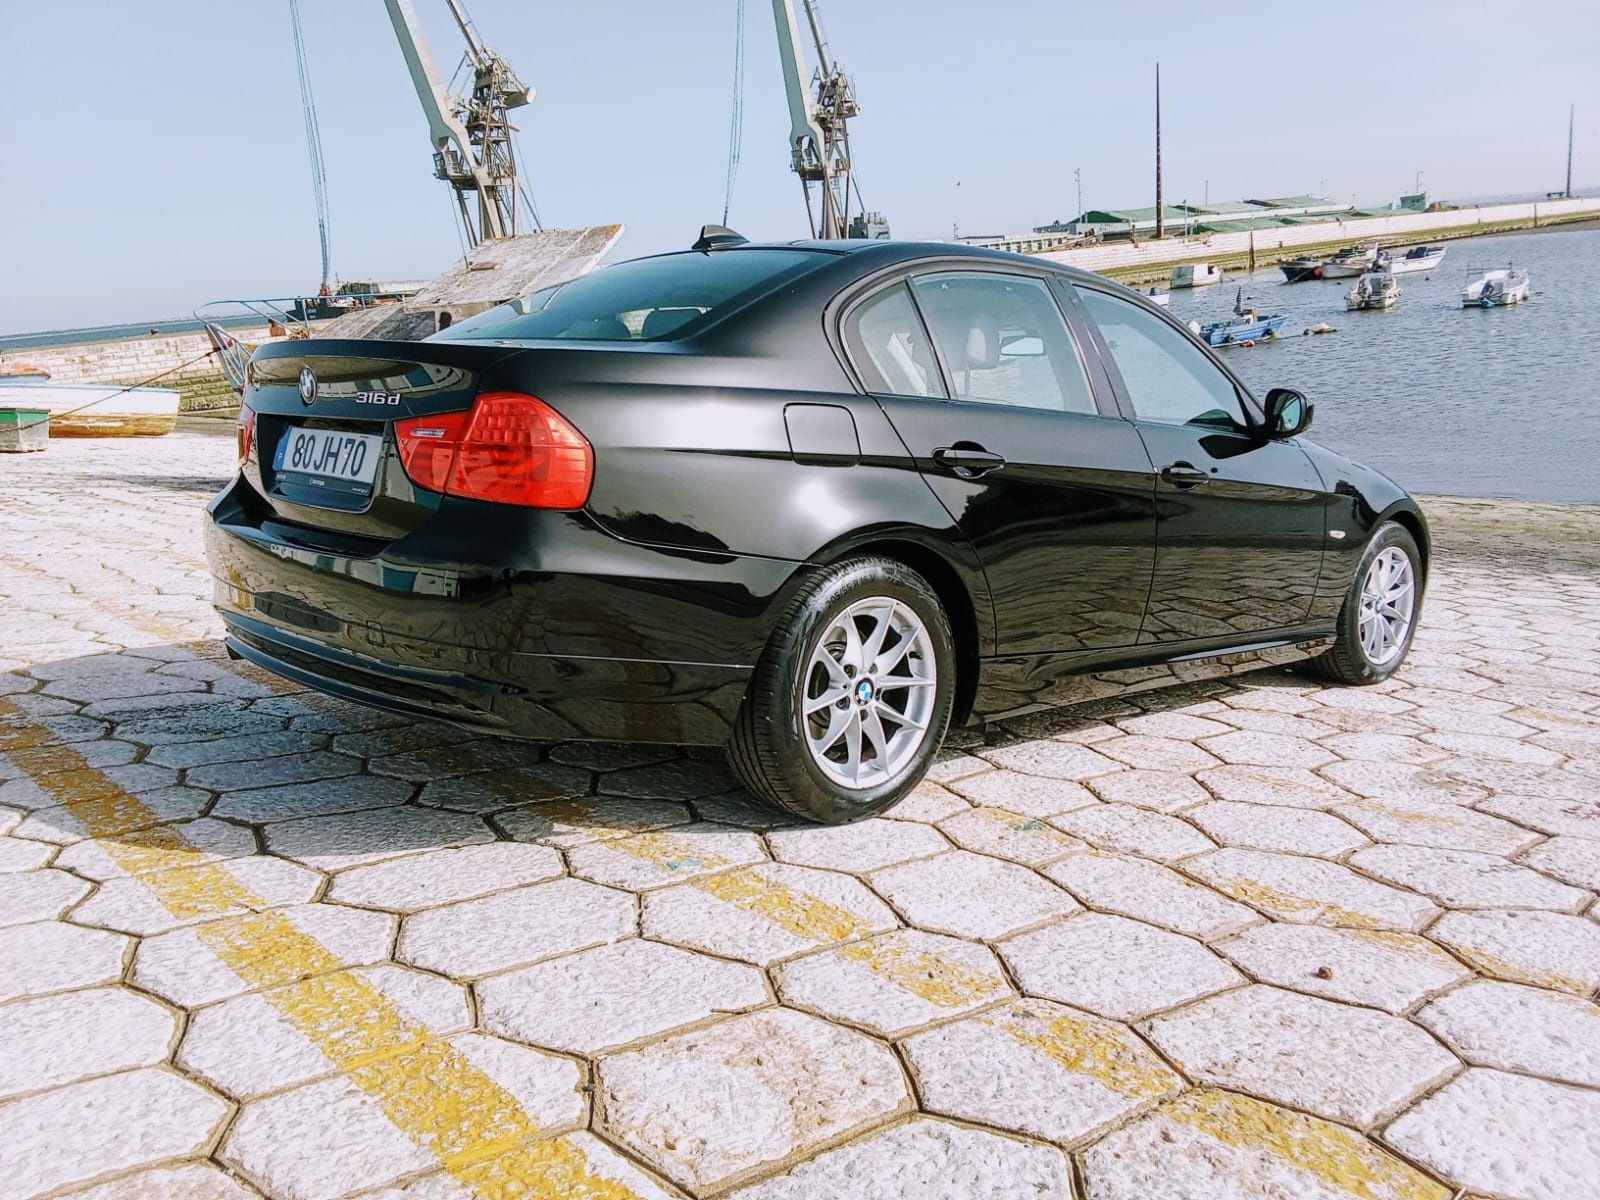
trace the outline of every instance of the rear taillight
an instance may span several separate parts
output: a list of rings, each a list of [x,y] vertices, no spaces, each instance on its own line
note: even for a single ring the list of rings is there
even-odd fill
[[[247,404],[241,404],[237,424],[237,439],[238,459],[241,467],[248,458],[254,440],[257,413]]]
[[[552,509],[578,509],[587,501],[593,477],[593,452],[588,442],[570,422],[538,398],[521,393],[492,392],[479,395],[471,411],[408,419],[396,423],[397,440],[404,469],[413,483],[428,490],[493,502]]]

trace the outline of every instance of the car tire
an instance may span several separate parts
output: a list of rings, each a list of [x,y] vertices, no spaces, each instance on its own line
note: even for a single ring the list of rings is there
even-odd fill
[[[952,709],[956,668],[952,634],[943,606],[928,582],[904,564],[884,557],[857,557],[829,566],[809,578],[788,602],[755,669],[730,742],[730,763],[752,792],[790,814],[818,823],[843,823],[885,811],[918,785],[939,749]]]
[[[1393,521],[1382,524],[1369,542],[1355,572],[1340,612],[1334,646],[1306,664],[1311,673],[1342,684],[1361,686],[1379,683],[1391,676],[1405,660],[1420,616],[1423,585],[1421,558],[1415,539],[1403,526]]]

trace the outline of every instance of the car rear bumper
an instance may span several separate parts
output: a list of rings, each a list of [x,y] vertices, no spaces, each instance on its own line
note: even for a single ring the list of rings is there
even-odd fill
[[[536,740],[581,739],[713,744],[725,742],[778,602],[797,570],[797,564],[732,556],[687,556],[621,541],[574,514],[530,514],[529,520],[544,523],[487,562],[463,562],[469,539],[454,540],[454,561],[398,541],[379,554],[341,553],[331,540],[254,519],[225,493],[213,503],[205,534],[216,603],[234,653],[286,678],[375,707]]]

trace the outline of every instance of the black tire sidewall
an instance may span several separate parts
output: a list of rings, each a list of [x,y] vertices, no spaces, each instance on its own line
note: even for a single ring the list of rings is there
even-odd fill
[[[772,682],[774,732],[784,739],[777,764],[786,789],[812,819],[837,824],[883,811],[916,787],[939,751],[953,702],[956,667],[954,645],[946,615],[936,594],[919,575],[893,560],[859,559],[837,565],[806,598],[789,628],[780,632],[772,647],[772,660],[763,666],[782,674]],[[937,673],[936,697],[928,730],[915,758],[900,778],[871,789],[845,790],[828,778],[815,763],[806,740],[802,710],[802,690],[815,641],[842,610],[868,597],[892,598],[908,605],[923,622],[933,648]]]
[[[1423,570],[1419,548],[1410,532],[1398,523],[1391,521],[1381,526],[1367,544],[1350,585],[1340,618],[1339,636],[1348,649],[1346,658],[1362,684],[1378,683],[1392,676],[1407,659],[1421,617],[1423,594]],[[1401,653],[1384,666],[1377,666],[1370,662],[1362,646],[1360,635],[1360,598],[1362,586],[1373,561],[1385,548],[1398,546],[1410,559],[1415,590],[1412,618]]]

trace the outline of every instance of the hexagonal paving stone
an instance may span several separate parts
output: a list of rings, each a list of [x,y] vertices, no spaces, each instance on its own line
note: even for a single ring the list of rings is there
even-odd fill
[[[1184,870],[1232,897],[1286,921],[1369,929],[1416,930],[1437,914],[1437,908],[1423,897],[1369,880],[1340,865],[1301,856],[1229,848],[1186,861]]]
[[[1236,765],[1212,769],[1199,774],[1198,779],[1218,800],[1276,807],[1289,807],[1315,810],[1327,809],[1340,802],[1355,799],[1352,794],[1304,769]]]
[[[1077,910],[1078,906],[1068,894],[1023,867],[961,850],[879,871],[871,876],[872,885],[914,925],[927,930],[978,939],[994,938]]]
[[[112,1173],[203,1153],[230,1109],[224,1101],[167,1070],[145,1068],[72,1084],[17,1100],[0,1107],[0,1120],[6,1131],[8,1193],[20,1197],[39,1195]],[[115,1136],[90,1136],[98,1121],[115,1120]]]
[[[718,1013],[737,1012],[766,1005],[770,997],[758,970],[658,943],[629,939],[489,978],[477,986],[484,1028],[519,1041],[548,1048],[591,1055],[700,1021]]]
[[[1350,793],[1388,803],[1399,801],[1416,801],[1436,803],[1469,803],[1484,796],[1484,788],[1443,772],[1435,765],[1341,761],[1324,766],[1319,772],[1325,779]]]
[[[1027,816],[1043,818],[1097,803],[1095,795],[1082,784],[1008,770],[993,770],[955,781],[948,785],[951,790],[976,804],[1002,808]]]
[[[720,825],[700,824],[644,833],[574,846],[566,853],[572,874],[611,887],[642,891],[766,860],[765,850],[758,835]]]
[[[1538,835],[1505,821],[1455,804],[1414,800],[1365,799],[1337,806],[1333,811],[1379,842],[1424,846],[1510,855],[1534,841]]]
[[[425,1076],[412,1085],[410,1103],[403,1103],[405,1118],[419,1122],[411,1138],[387,1116],[380,1100],[340,1075],[247,1103],[230,1128],[219,1153],[220,1160],[245,1172],[269,1193],[305,1200],[328,1200],[354,1190],[378,1187],[439,1165],[423,1138],[449,1144],[461,1137],[461,1124],[495,1133],[531,1123],[542,1132],[557,1134],[582,1122],[581,1071],[570,1061],[480,1034],[466,1033],[448,1039],[449,1048],[489,1085],[467,1096],[436,1096],[437,1111],[429,1112],[423,1102]],[[431,1056],[409,1069],[403,1057],[389,1060],[383,1069],[389,1081],[401,1081],[427,1071]],[[500,1117],[499,1104],[515,1104],[515,1113]]]
[[[318,961],[341,967],[367,965],[387,959],[396,921],[387,915],[323,904],[308,904],[247,916],[231,916],[199,926],[189,926],[143,940],[137,947],[131,981],[183,1008],[191,1009],[253,990],[256,981],[246,982],[219,957],[215,948],[226,943],[240,962],[248,961],[257,967],[260,978],[272,978],[276,969],[289,969],[295,963],[281,959],[281,936],[288,928],[318,946]]]
[[[6,1030],[7,1053],[0,1060],[0,1098],[55,1087],[87,1077],[158,1064],[165,1060],[177,1026],[173,1014],[156,1002],[120,987],[92,989],[19,1001],[6,1006],[0,1019]]]
[[[124,959],[131,942],[121,935],[54,922],[42,922],[0,929],[0,1001],[114,982],[122,976]]]
[[[1117,719],[1114,724],[1126,733],[1164,739],[1198,739],[1231,731],[1230,726],[1214,719],[1180,712],[1158,711]]]
[[[1367,837],[1337,817],[1319,811],[1226,801],[1211,801],[1188,810],[1185,815],[1219,843],[1232,847],[1291,853],[1332,858],[1369,844]]]
[[[324,751],[312,752],[257,759],[213,763],[191,768],[186,775],[187,782],[192,786],[218,791],[310,782],[359,773],[360,761],[347,756]]]
[[[494,842],[433,851],[345,871],[333,877],[327,898],[340,903],[407,914],[560,877],[565,872],[559,853],[551,848],[520,843]]]
[[[1102,1139],[1084,1153],[1084,1169],[1090,1200],[1363,1200],[1451,1200],[1450,1192],[1404,1162],[1343,1127],[1241,1095],[1199,1088],[1163,1104],[1157,1111]]]
[[[89,837],[106,838],[119,837],[166,823],[187,821],[202,814],[210,803],[209,794],[196,788],[170,786],[139,792],[131,805],[125,797],[133,794],[112,791],[100,796],[87,796],[75,800],[72,806],[58,806],[36,810],[15,829],[15,836],[65,845],[70,845]]]
[[[1422,1031],[1403,1019],[1264,986],[1256,986],[1218,996],[1150,1022],[1149,1035],[1159,1048],[1191,1077],[1202,1083],[1235,1089],[1339,1121],[1366,1126],[1403,1107],[1410,1099],[1449,1077],[1461,1064]]]
[[[1203,938],[1217,936],[1251,925],[1261,918],[1255,912],[1148,860],[1095,851],[1067,858],[1045,869],[1046,873],[1088,907],[1121,915],[1181,933]]]
[[[499,769],[460,777],[447,776],[428,780],[418,797],[418,804],[475,813],[495,812],[523,804],[584,797],[592,791],[594,776],[588,770],[547,762]]]
[[[194,867],[110,880],[76,910],[72,919],[77,923],[138,935],[152,935],[217,917],[310,902],[322,884],[322,875],[303,867],[268,856],[233,859],[223,866],[203,865],[198,869],[206,874],[194,874]],[[182,879],[196,881],[199,893],[176,911],[164,904],[159,895],[183,888]],[[220,893],[213,895],[204,881],[216,880]]]
[[[1508,863],[1500,856],[1413,846],[1384,845],[1368,848],[1351,857],[1350,864],[1377,878],[1422,892],[1448,908],[1537,908],[1565,911],[1579,911],[1591,898],[1590,893],[1561,884],[1529,868]]]
[[[1600,842],[1569,836],[1555,836],[1521,857],[1521,862],[1547,875],[1593,892],[1600,892]]]
[[[1594,801],[1592,784],[1587,798],[1546,795],[1523,795],[1501,794],[1482,801],[1478,806],[1482,811],[1499,815],[1547,834],[1600,840],[1600,804]]]
[[[1538,911],[1479,912],[1448,913],[1428,931],[1431,938],[1452,950],[1489,975],[1508,980],[1586,995],[1600,985],[1600,925],[1577,917]]]
[[[0,875],[0,927],[57,919],[90,890],[90,884],[62,870],[42,869]]]
[[[492,840],[492,834],[479,818],[467,815],[405,806],[280,822],[267,826],[265,835],[270,852],[321,870],[334,870],[381,861],[420,851]]]
[[[1053,824],[1102,849],[1168,862],[1216,848],[1211,840],[1183,820],[1135,806],[1108,803],[1078,810],[1051,819]]]
[[[1073,1195],[1069,1169],[1062,1151],[924,1117],[920,1117],[798,1164],[782,1174],[733,1194],[739,1200],[815,1200],[822,1197],[872,1197],[924,1200],[1052,1200]]]
[[[1026,994],[1058,1001],[1114,1019],[1130,1020],[1243,983],[1243,977],[1215,954],[1195,941],[1125,918],[1087,912],[999,943],[1000,952]]]
[[[1131,734],[1094,743],[1095,752],[1134,769],[1189,773],[1219,765],[1219,760],[1192,742],[1169,737]],[[1218,726],[1220,731],[1233,732],[1225,726]]]
[[[1477,979],[1429,1003],[1417,1015],[1417,1021],[1432,1030],[1471,1064],[1539,1075],[1572,1084],[1600,1087],[1600,1006],[1570,995],[1520,985]]]
[[[1379,732],[1343,733],[1323,738],[1320,744],[1345,760],[1367,760],[1385,763],[1408,763],[1421,764],[1448,757],[1450,753],[1420,738]]]
[[[210,811],[212,816],[255,823],[271,823],[390,807],[407,803],[413,790],[412,785],[403,781],[381,777],[352,775],[332,779],[275,786],[261,786],[225,792]]]
[[[1593,1193],[1595,1181],[1600,1178],[1600,1141],[1593,1133],[1600,1125],[1600,1094],[1474,1067],[1393,1123],[1385,1133],[1386,1142],[1449,1180],[1477,1191],[1528,1200],[1569,1200]]]
[[[458,978],[475,977],[617,940],[636,932],[635,902],[624,893],[575,879],[559,879],[420,912],[405,919],[395,955],[399,960]]]
[[[624,769],[604,774],[599,781],[600,793],[646,799],[692,800],[726,791],[741,785],[724,763],[679,759],[670,762]]]
[[[913,1105],[899,1063],[885,1046],[865,1036],[790,1010],[774,1009],[731,1018],[710,1027],[657,1041],[645,1048],[601,1059],[598,1066],[597,1097],[603,1128],[640,1158],[681,1185],[696,1189],[721,1188],[787,1159],[809,1156],[822,1146],[909,1109]]]
[[[992,953],[981,945],[915,930],[898,930],[831,950],[788,961],[773,972],[780,995],[787,1004],[857,1026],[884,1037],[896,1038],[932,1022],[959,1016],[1012,993]]]
[[[909,794],[881,814],[887,819],[904,822],[934,824],[971,807],[968,801],[943,785],[924,778]]]
[[[1274,923],[1256,927],[1217,944],[1217,949],[1263,982],[1331,999],[1378,1008],[1398,1014],[1409,1010],[1417,1001],[1467,977],[1471,972],[1426,939],[1410,934]]]
[[[999,808],[981,807],[966,809],[942,822],[939,828],[960,847],[1031,867],[1037,867],[1084,848],[1086,843],[1061,832],[1038,818]]]
[[[57,852],[57,847],[49,844],[4,836],[0,836],[0,874],[9,874],[34,870],[46,865]]]
[[[254,855],[257,849],[255,838],[250,830],[208,817],[182,823],[177,826],[120,835],[113,839],[80,841],[62,850],[54,864],[89,879],[104,881],[129,877],[130,870],[138,873],[221,861]],[[157,851],[152,854],[137,853],[146,850]]]
[[[174,1168],[157,1168],[125,1176],[84,1190],[68,1193],[65,1200],[151,1200],[158,1197],[162,1200],[255,1200],[255,1194],[209,1163],[192,1163]]]
[[[642,930],[648,937],[765,966],[783,957],[893,929],[898,923],[893,912],[858,881],[835,873],[781,864],[763,864],[648,893],[644,896]]]
[[[552,1196],[591,1197],[620,1200],[680,1200],[682,1193],[649,1176],[612,1148],[585,1131],[529,1142],[500,1156],[458,1170],[461,1179],[442,1171],[415,1179],[401,1186],[363,1193],[360,1200],[481,1200],[485,1196],[530,1196],[528,1188],[543,1188]]]
[[[451,775],[461,776],[500,769],[536,764],[542,755],[542,747],[536,744],[495,737],[483,737],[461,742],[443,743],[370,759],[367,766],[371,772],[419,782]]]
[[[924,1106],[930,1111],[1014,1130],[1065,1144],[1075,1143],[1182,1089],[1182,1081],[1124,1026],[1041,1000],[1020,1000],[977,1016],[967,1018],[906,1039],[904,1050],[919,1080]]]
[[[338,1067],[286,1014],[318,1011],[320,1023],[332,1027],[337,1021],[359,1026],[366,1015],[362,1010],[389,1006],[430,1035],[441,1037],[468,1029],[473,1023],[464,988],[445,980],[388,963],[341,972],[234,998],[202,1009],[192,1015],[176,1060],[179,1065],[235,1098],[248,1099],[334,1073]]]
[[[495,822],[511,838],[567,849],[584,843],[690,824],[692,817],[689,809],[681,803],[645,800],[592,798],[543,802],[496,815]]]
[[[856,873],[862,873],[942,852],[950,848],[948,841],[932,828],[913,822],[867,820],[839,826],[807,826],[802,828],[774,830],[766,836],[773,855],[779,861],[804,866]]]
[[[1080,782],[1101,775],[1125,769],[1124,765],[1083,745],[1053,741],[1034,741],[986,751],[984,757],[996,766],[1021,773],[1068,781]]]
[[[1207,738],[1201,744],[1206,751],[1228,764],[1275,767],[1313,769],[1334,761],[1337,756],[1308,740],[1279,734],[1245,730]]]

